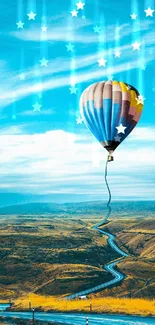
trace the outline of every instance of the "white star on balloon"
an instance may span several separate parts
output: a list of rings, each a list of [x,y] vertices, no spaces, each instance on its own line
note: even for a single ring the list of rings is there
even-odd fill
[[[115,56],[116,57],[120,57],[121,53],[119,50],[117,50],[114,52]]]
[[[85,2],[84,4],[81,0],[76,4],[78,10],[79,9],[83,9],[81,10],[85,9],[83,8],[85,4]]]
[[[114,141],[120,142],[121,141],[121,137],[117,135],[114,139],[116,140]]]
[[[144,100],[147,99],[143,97],[145,96],[139,95],[137,99],[136,97],[137,103],[137,105],[142,104],[144,104]]]
[[[155,10],[153,10],[149,7],[148,9],[144,10],[146,14],[146,17],[151,16],[149,17],[153,17],[153,14]]]
[[[122,124],[122,123],[117,127],[116,128],[118,132],[118,134],[121,133],[125,134],[125,129],[128,127],[124,127]]]
[[[49,61],[50,60],[46,60],[44,57],[43,59],[39,61],[41,65],[42,68],[44,66],[47,67],[47,65]]]
[[[23,29],[24,24],[20,19],[20,21],[16,23],[18,29],[21,29],[19,28]]]
[[[29,20],[35,20],[35,18],[36,14],[31,11],[29,14],[26,15],[29,17]]]
[[[135,13],[131,14],[130,16],[132,20],[136,20],[137,16]]]
[[[34,108],[34,110],[32,111],[36,112],[36,111],[40,112],[40,108],[43,106],[41,105],[37,102],[33,105],[32,105]]]
[[[46,26],[42,26],[41,28],[43,32],[46,32],[48,27]]]
[[[72,17],[77,17],[78,11],[77,10],[73,10],[72,12],[71,10]]]
[[[108,60],[106,60],[103,58],[102,58],[96,62],[98,62],[99,63],[99,67],[103,66],[104,68],[105,66],[105,65],[107,61]]]
[[[77,124],[82,124],[83,120],[81,117],[78,117],[76,120]]]
[[[132,44],[133,48],[133,50],[140,50],[140,48],[141,44],[137,41],[136,42]]]
[[[20,76],[20,80],[23,80],[21,81],[25,80],[25,75],[22,73]]]

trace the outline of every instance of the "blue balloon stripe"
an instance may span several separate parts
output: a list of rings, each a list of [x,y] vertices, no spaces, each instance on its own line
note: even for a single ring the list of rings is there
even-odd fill
[[[111,113],[112,103],[112,99],[108,98],[110,99],[103,99],[103,113],[104,121],[106,136],[107,142],[108,140],[112,140],[111,137]]]
[[[85,117],[87,120],[89,124],[92,129],[96,129],[94,128],[94,124],[90,116],[89,109],[89,103],[88,100],[85,104],[84,111]]]
[[[112,110],[111,125],[111,140],[116,140],[114,139],[117,134],[117,130],[116,127],[118,126],[120,117],[121,108],[121,104],[119,103],[114,103],[112,106]]]
[[[100,127],[98,123],[98,120],[96,118],[95,111],[96,109],[94,107],[94,100],[89,100],[87,104],[88,106],[88,113],[89,117],[92,122],[94,126],[94,129],[97,134],[97,138],[100,142],[104,140],[103,139],[102,133]]]
[[[94,111],[95,118],[97,122],[98,126],[98,130],[99,128],[101,135],[102,133],[102,140],[100,141],[105,141],[107,140],[106,135],[104,124],[103,111],[103,109],[101,108],[95,108]]]
[[[93,121],[90,115],[89,108],[89,104],[87,101],[86,104],[83,108],[82,106],[81,113],[82,117],[88,129],[91,131],[98,141],[100,141],[100,140],[98,133],[98,129],[97,131],[94,125]]]

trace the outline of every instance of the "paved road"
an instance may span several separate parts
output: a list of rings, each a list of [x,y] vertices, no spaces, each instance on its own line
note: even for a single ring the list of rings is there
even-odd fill
[[[35,319],[45,321],[49,321],[65,325],[85,325],[86,323],[86,316],[88,316],[89,320],[89,325],[154,325],[155,323],[155,318],[147,317],[146,318],[137,316],[128,316],[116,315],[112,315],[84,314],[77,314],[55,313],[50,313],[36,312],[35,315]],[[32,319],[32,313],[30,312],[0,312],[0,316],[7,317],[25,319]]]
[[[74,299],[80,296],[88,295],[94,292],[96,292],[106,288],[117,283],[122,281],[125,277],[125,275],[120,272],[116,270],[115,271],[115,266],[119,264],[124,258],[128,256],[128,254],[126,253],[117,246],[115,242],[115,236],[107,232],[106,232],[99,228],[106,223],[107,219],[107,216],[105,219],[93,227],[93,229],[99,232],[108,237],[108,243],[111,248],[118,253],[121,257],[115,261],[109,263],[105,265],[104,269],[112,274],[113,278],[113,279],[107,282],[105,282],[99,285],[86,290],[84,290],[75,294],[70,295],[65,299]]]

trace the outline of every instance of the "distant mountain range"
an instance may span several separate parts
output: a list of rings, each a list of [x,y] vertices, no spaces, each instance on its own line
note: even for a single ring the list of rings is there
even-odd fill
[[[56,215],[60,214],[65,216],[70,215],[101,215],[106,213],[107,206],[105,202],[99,201],[93,201],[95,202],[90,202],[68,203],[64,204],[48,203],[33,203],[19,204],[0,207],[0,215],[9,215],[13,214],[28,215],[54,214]],[[128,202],[122,201],[120,202],[114,202],[111,204],[112,210],[112,215],[117,216],[118,214],[122,216],[150,216],[155,213],[155,201],[130,201]]]

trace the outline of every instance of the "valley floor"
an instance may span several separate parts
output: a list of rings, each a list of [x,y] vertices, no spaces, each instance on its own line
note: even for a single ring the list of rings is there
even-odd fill
[[[119,255],[110,248],[107,243],[107,238],[101,235],[92,229],[92,226],[99,221],[99,218],[85,215],[79,219],[75,216],[69,217],[43,216],[15,216],[0,218],[0,243],[1,241],[0,254],[1,265],[0,274],[0,299],[13,302],[18,310],[20,309],[29,309],[29,301],[36,308],[45,310],[64,311],[82,311],[86,312],[90,311],[90,300],[66,302],[56,299],[94,286],[110,280],[112,276],[104,270],[104,265],[119,257]],[[154,295],[155,285],[155,276],[154,272],[155,262],[155,220],[152,218],[145,218],[133,216],[132,218],[111,219],[102,229],[116,235],[116,241],[120,248],[129,254],[118,266],[121,272],[125,274],[126,278],[119,286],[110,288],[97,293],[91,296],[93,312],[103,313],[120,313],[146,315],[155,315]]]

